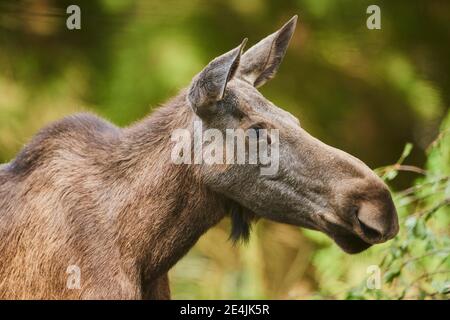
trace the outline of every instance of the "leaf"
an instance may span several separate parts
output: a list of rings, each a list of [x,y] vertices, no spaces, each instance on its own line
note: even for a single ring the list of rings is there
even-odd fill
[[[396,298],[399,300],[403,300],[406,294],[407,290],[407,288],[404,288],[401,293],[399,297]]]
[[[402,253],[403,254],[407,252],[408,252],[409,246],[409,240],[405,240],[404,242],[400,244],[399,248]]]
[[[390,270],[385,274],[384,278],[386,283],[390,283],[401,274],[401,270],[399,268],[395,268],[395,269]]]
[[[427,229],[424,222],[422,220],[418,220],[412,231],[414,236],[415,236],[420,239],[424,239],[427,237],[428,233],[427,234]]]
[[[401,156],[397,162],[397,164],[401,164],[410,154],[413,148],[413,144],[411,143],[406,143],[405,147],[404,148]]]
[[[398,171],[393,169],[389,170],[382,178],[385,180],[390,181],[394,179],[398,174]]]
[[[412,216],[408,218],[407,219],[405,222],[405,226],[407,227],[408,231],[410,231],[414,229],[417,224],[417,218],[414,216]]]
[[[347,294],[345,298],[347,300],[366,300],[365,296],[361,293],[356,291],[357,290],[350,290]]]
[[[450,293],[450,281],[446,281],[442,283],[441,282],[433,281],[432,285],[435,290],[440,294],[445,294]]]

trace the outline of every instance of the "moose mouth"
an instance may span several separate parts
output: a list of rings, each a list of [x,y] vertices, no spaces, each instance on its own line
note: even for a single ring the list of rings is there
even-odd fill
[[[328,236],[345,252],[349,254],[356,254],[361,252],[367,249],[373,245],[365,241],[359,236],[356,233],[352,232],[350,228],[338,223],[330,221],[327,219],[325,219],[319,215],[322,218],[319,224],[320,227],[312,228],[313,229],[320,231],[324,233]]]
[[[347,253],[352,254],[360,253],[361,252],[369,248],[372,244],[366,242],[356,235],[352,234],[348,232],[349,233],[337,233],[333,235],[331,235],[332,238],[341,249]]]
[[[367,249],[373,245],[367,242],[344,226],[332,222],[322,218],[321,220],[320,227],[314,223],[309,223],[306,221],[299,222],[291,219],[277,219],[277,217],[272,217],[272,220],[318,231],[321,231],[327,235],[345,252],[349,254],[357,254]],[[247,208],[230,199],[227,199],[228,208],[230,209],[232,226],[230,237],[233,241],[243,240],[245,242],[248,240],[251,227],[251,224],[257,215]],[[361,223],[361,227],[365,229],[364,224]]]

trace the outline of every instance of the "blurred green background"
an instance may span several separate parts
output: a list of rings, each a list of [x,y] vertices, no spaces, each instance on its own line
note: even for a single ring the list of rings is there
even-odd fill
[[[433,177],[403,170],[392,180],[399,167],[388,167],[381,171],[396,192],[421,183],[436,186],[434,178],[448,182],[448,139],[435,140],[441,127],[441,137],[448,130],[442,122],[450,104],[450,1],[427,1],[265,0],[215,0],[165,1],[125,0],[70,1],[56,0],[12,1],[1,0],[0,5],[0,162],[8,162],[39,128],[65,115],[84,110],[92,111],[122,126],[142,118],[188,83],[211,59],[238,45],[245,36],[249,38],[248,47],[274,31],[295,14],[300,15],[297,29],[277,77],[261,89],[266,97],[299,118],[304,128],[323,141],[355,155],[374,168],[396,163],[408,141],[414,146],[406,161],[411,166],[429,169]],[[255,226],[249,245],[235,247],[228,240],[229,221],[225,221],[205,235],[196,246],[171,272],[173,298],[278,298],[345,297],[374,298],[363,292],[359,297],[351,288],[365,280],[367,265],[380,263],[390,244],[379,247],[349,258],[327,239],[313,232],[305,232],[294,227],[262,221]],[[448,236],[448,183],[444,184],[439,211],[443,217],[430,228],[438,242]],[[77,3],[81,8],[81,30],[66,29],[66,7]],[[381,30],[370,30],[366,27],[367,7],[376,3],[381,9]],[[404,221],[419,209],[437,204],[425,202],[416,195],[422,205],[405,205]],[[442,271],[443,277],[438,282],[445,289],[448,284],[448,273]],[[429,146],[434,140],[438,145],[432,160]],[[448,250],[447,241],[429,250]],[[444,260],[445,271],[449,269],[447,253]],[[385,294],[394,292],[396,283]],[[402,244],[408,240],[405,232]]]

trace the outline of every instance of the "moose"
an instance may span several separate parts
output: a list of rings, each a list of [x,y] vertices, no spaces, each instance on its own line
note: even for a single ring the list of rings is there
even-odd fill
[[[251,224],[261,218],[320,231],[328,235],[347,253],[353,254],[393,238],[398,232],[398,218],[388,187],[373,171],[360,160],[313,137],[302,128],[297,118],[268,101],[257,89],[275,76],[296,27],[297,16],[293,16],[285,25],[244,52],[245,40],[237,47],[213,60],[194,78],[189,86],[146,118],[125,128],[120,128],[90,113],[72,115],[57,121],[40,130],[12,161],[0,166],[0,299],[171,299],[167,273],[175,263],[181,259],[205,232],[227,216],[231,218],[231,237],[234,241],[249,238]],[[192,130],[193,121],[202,121],[203,130],[214,128],[223,132],[227,129],[279,129],[279,169],[275,175],[260,175],[259,164],[214,165],[200,164],[176,164],[171,161],[171,132],[179,128]],[[73,266],[79,271],[78,287],[71,287],[67,281]]]

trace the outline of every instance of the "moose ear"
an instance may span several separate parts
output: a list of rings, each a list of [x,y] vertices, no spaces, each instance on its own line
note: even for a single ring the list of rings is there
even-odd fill
[[[263,39],[252,47],[242,55],[240,66],[238,72],[238,76],[257,87],[261,86],[275,75],[284,56],[291,38],[295,29],[298,16],[295,15],[282,27],[279,30]]]
[[[188,94],[188,100],[196,113],[200,112],[214,103],[222,99],[224,95],[227,83],[231,80],[238,68],[243,48],[248,39],[246,37],[239,46],[213,60],[198,74],[194,78],[190,86]]]

